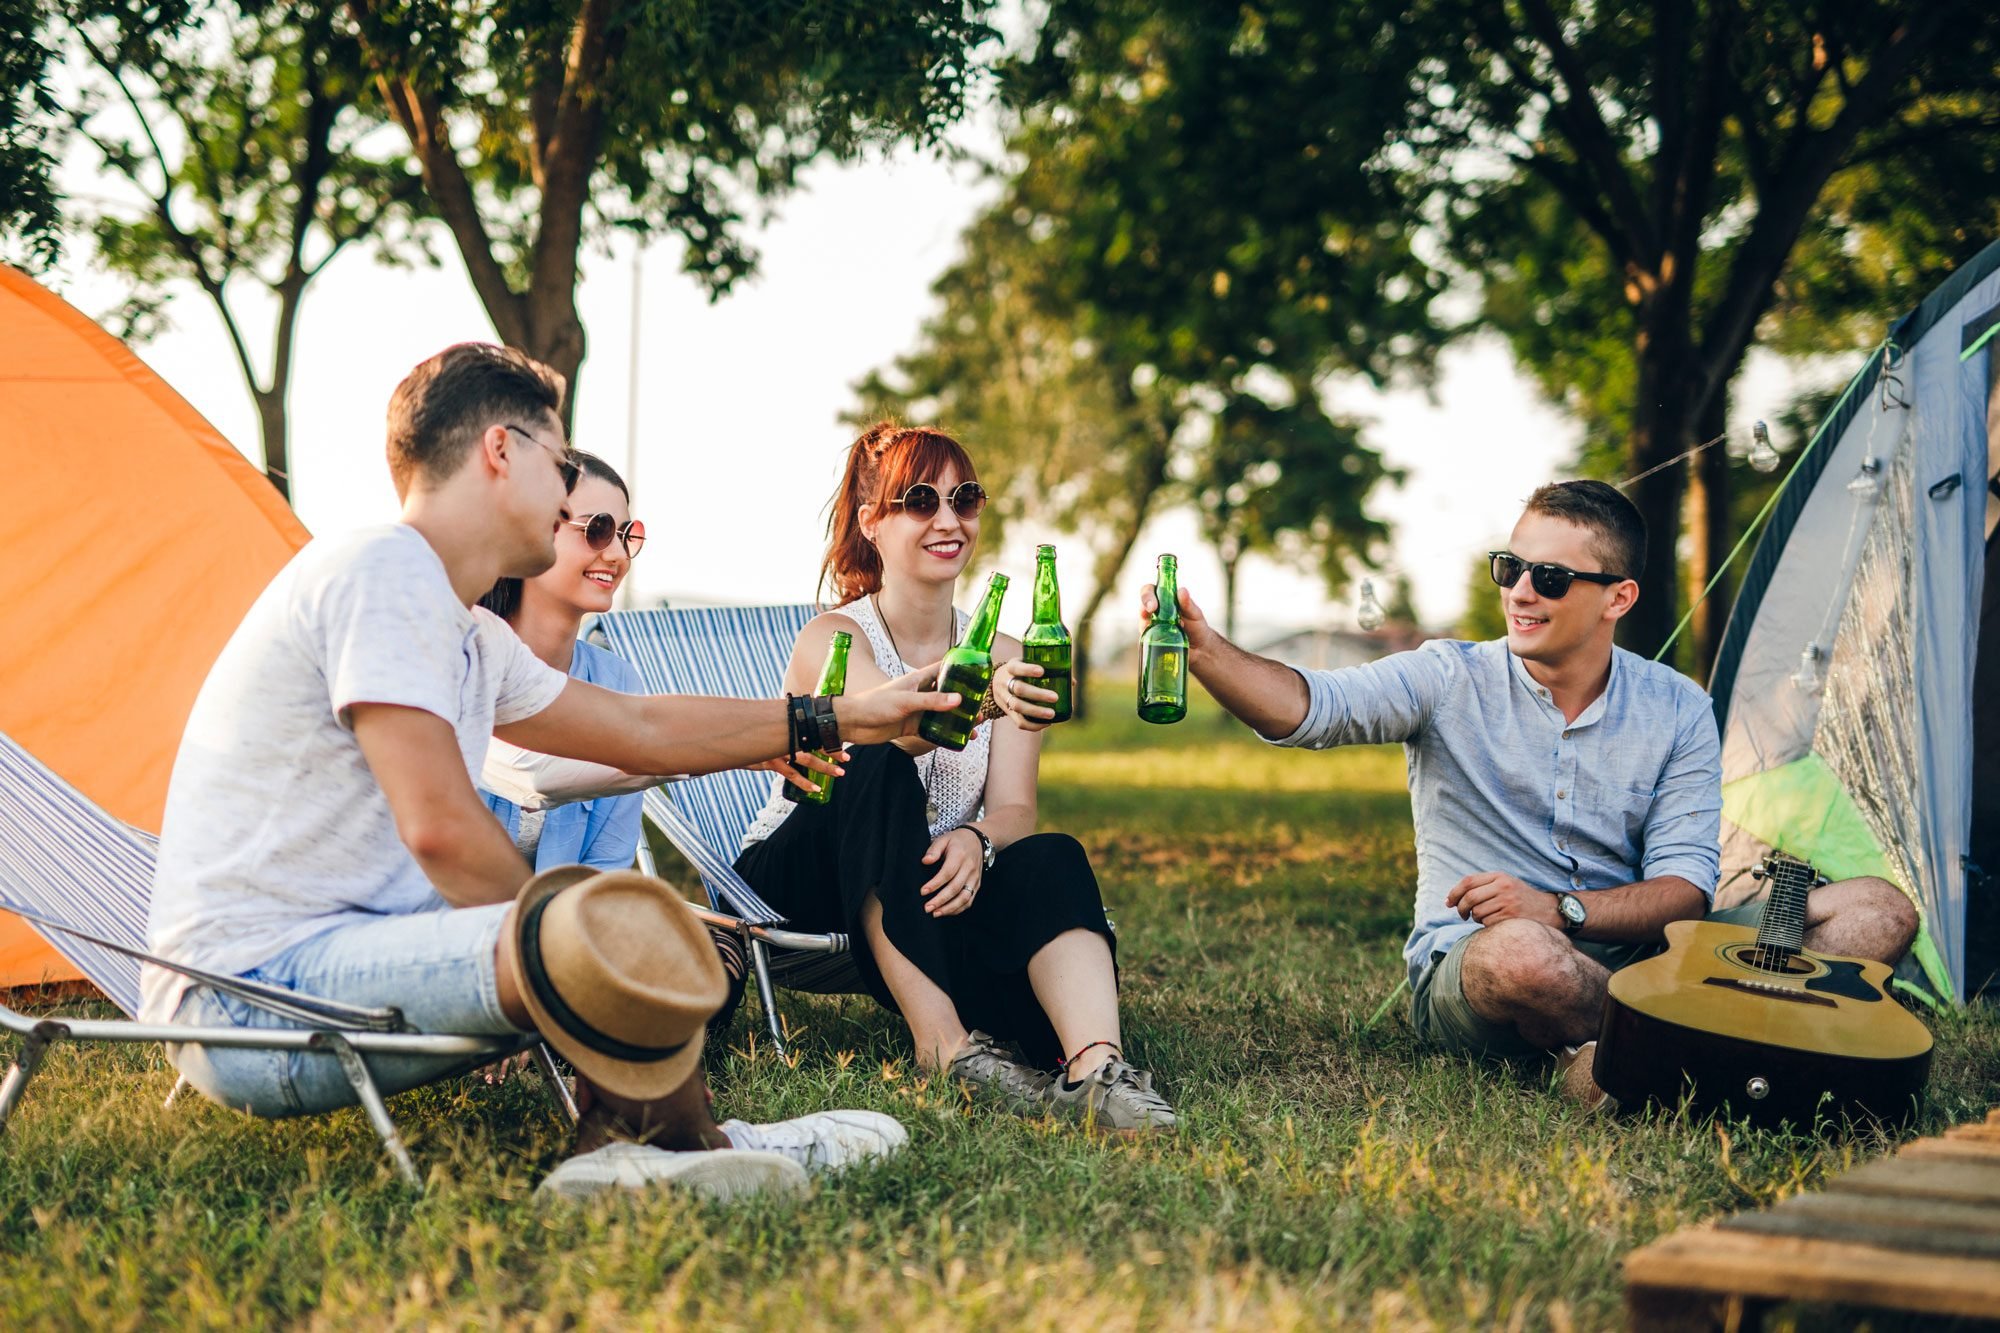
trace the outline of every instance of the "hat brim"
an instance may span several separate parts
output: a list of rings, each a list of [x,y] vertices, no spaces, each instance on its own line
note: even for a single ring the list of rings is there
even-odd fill
[[[512,974],[516,989],[543,1040],[565,1058],[582,1079],[617,1096],[637,1101],[658,1100],[679,1089],[698,1068],[705,1042],[706,1025],[699,1026],[681,1048],[663,1059],[641,1062],[622,1060],[594,1049],[573,1038],[550,1013],[526,973],[524,962],[524,934],[536,904],[580,883],[606,874],[635,872],[608,872],[581,865],[557,867],[535,874],[522,889],[516,901],[510,927],[513,939]]]

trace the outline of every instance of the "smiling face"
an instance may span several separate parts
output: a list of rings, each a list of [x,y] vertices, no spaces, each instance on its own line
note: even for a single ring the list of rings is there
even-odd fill
[[[1562,599],[1551,599],[1535,591],[1531,575],[1524,573],[1511,588],[1499,590],[1507,623],[1506,641],[1511,652],[1527,661],[1560,668],[1582,655],[1608,655],[1615,625],[1636,599],[1636,585],[1629,580],[1606,586],[1575,579]],[[1508,549],[1526,563],[1557,563],[1576,571],[1607,572],[1599,554],[1597,535],[1590,529],[1553,516],[1532,511],[1523,515],[1511,534]]]
[[[591,551],[583,531],[565,523],[557,528],[553,539],[553,563],[542,573],[525,581],[522,591],[524,608],[531,599],[551,603],[578,614],[597,613],[612,609],[616,592],[629,571],[630,563],[623,543],[615,537],[603,551]],[[624,493],[618,486],[586,472],[568,497],[568,513],[574,520],[585,521],[594,513],[609,512],[620,527],[631,517]]]
[[[879,552],[885,584],[901,578],[951,584],[965,568],[977,544],[980,522],[978,515],[962,520],[949,502],[950,495],[964,478],[955,464],[947,461],[935,476],[920,478],[937,489],[941,498],[936,512],[928,518],[917,518],[900,504],[862,505],[860,515],[862,532]]]

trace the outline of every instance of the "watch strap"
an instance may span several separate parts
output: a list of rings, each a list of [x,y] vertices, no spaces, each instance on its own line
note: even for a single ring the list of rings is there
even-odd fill
[[[817,748],[828,753],[838,751],[841,747],[833,696],[814,696],[810,702],[812,719],[818,743]]]
[[[969,823],[956,826],[957,828],[972,832],[982,845],[982,860],[985,868],[991,868],[997,855],[997,849],[991,839],[984,831]]]

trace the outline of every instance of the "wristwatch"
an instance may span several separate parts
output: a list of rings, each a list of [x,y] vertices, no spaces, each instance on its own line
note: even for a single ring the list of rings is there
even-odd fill
[[[982,858],[984,867],[990,869],[994,864],[997,854],[997,849],[989,836],[977,827],[971,824],[960,824],[957,828],[973,832],[978,839],[982,847]]]
[[[1564,892],[1557,895],[1557,907],[1563,923],[1562,928],[1566,935],[1574,936],[1582,929],[1587,919],[1587,911],[1581,899],[1573,893]]]

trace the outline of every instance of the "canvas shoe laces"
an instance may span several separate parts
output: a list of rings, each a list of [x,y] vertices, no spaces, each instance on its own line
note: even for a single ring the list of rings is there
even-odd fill
[[[989,1035],[974,1029],[946,1070],[951,1077],[967,1085],[977,1093],[994,1097],[1016,1112],[1028,1114],[1039,1113],[1051,1075],[1021,1063]]]
[[[1119,1057],[1106,1061],[1073,1088],[1060,1081],[1053,1081],[1048,1092],[1051,1106],[1098,1129],[1123,1134],[1175,1130],[1178,1120],[1170,1104],[1154,1089],[1152,1073],[1134,1067]]]

